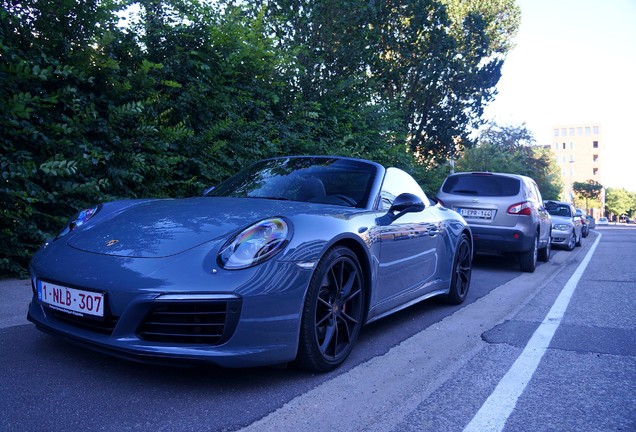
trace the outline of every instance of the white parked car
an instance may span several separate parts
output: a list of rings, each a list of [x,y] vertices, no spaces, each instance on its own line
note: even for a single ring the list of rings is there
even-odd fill
[[[609,222],[607,218],[605,217],[600,217],[598,221],[597,220],[597,225],[609,225]]]
[[[582,230],[583,226],[581,221],[581,217],[576,215],[576,210],[572,204],[554,201],[545,201],[545,207],[551,216],[552,220],[551,243],[556,246],[563,246],[566,250],[571,251],[577,246],[582,246]]]

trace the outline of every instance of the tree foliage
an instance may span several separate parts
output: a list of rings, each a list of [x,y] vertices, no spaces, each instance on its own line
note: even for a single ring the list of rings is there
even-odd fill
[[[126,197],[193,195],[257,159],[285,154],[335,154],[364,157],[411,170],[419,180],[437,182],[443,173],[441,162],[470,144],[469,132],[478,124],[484,105],[492,99],[502,63],[518,25],[520,13],[513,0],[389,0],[380,2],[329,0],[188,1],[184,0],[54,0],[0,1],[0,167],[2,173],[0,235],[3,250],[0,259],[0,274],[23,274],[32,253],[76,211],[100,201]],[[122,23],[129,5],[138,7],[138,15]]]
[[[598,201],[602,193],[603,189],[602,185],[596,181],[591,179],[584,182],[574,182],[572,187],[574,191],[578,196],[582,197],[585,201],[586,210],[590,209],[589,208],[589,200]]]
[[[531,132],[524,125],[516,126],[502,126],[495,123],[490,123],[482,130],[476,146],[466,150],[461,158],[456,162],[457,171],[479,171],[504,172],[525,175],[534,179],[538,186],[544,199],[558,199],[563,187],[557,164],[550,150],[542,147],[533,146],[534,139]]]
[[[606,212],[615,215],[617,218],[623,215],[628,214],[632,216],[636,213],[636,194],[630,192],[622,188],[607,188],[606,192],[605,203]]]

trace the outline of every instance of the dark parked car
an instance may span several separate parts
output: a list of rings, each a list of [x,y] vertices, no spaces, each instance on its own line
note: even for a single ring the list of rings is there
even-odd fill
[[[540,192],[535,182],[529,177],[514,174],[481,172],[456,173],[447,177],[437,195],[438,199],[446,206],[460,213],[471,227],[474,236],[476,252],[516,253],[520,258],[521,271],[534,272],[538,260],[549,261],[551,246],[550,238],[551,220],[549,213],[545,210]]]
[[[588,237],[590,227],[588,223],[587,216],[586,212],[580,208],[576,208],[576,214],[575,212],[576,217],[579,217],[581,222],[582,228],[582,237],[584,238]]]
[[[417,183],[406,172],[364,160],[333,157],[286,157],[262,161],[243,170],[201,197],[182,199],[141,199],[104,203],[80,212],[35,254],[30,267],[33,295],[27,316],[39,329],[99,351],[137,360],[162,362],[181,361],[208,362],[227,367],[243,367],[296,361],[308,369],[323,371],[335,368],[349,356],[362,326],[431,296],[441,296],[454,305],[463,302],[470,286],[473,241],[470,229],[460,215],[429,200]]]

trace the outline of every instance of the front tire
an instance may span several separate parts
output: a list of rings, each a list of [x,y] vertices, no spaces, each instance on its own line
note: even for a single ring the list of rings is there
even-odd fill
[[[570,251],[574,250],[576,242],[576,234],[574,230],[573,231],[570,237],[566,246],[566,250],[569,251]]]
[[[462,234],[455,253],[451,280],[449,292],[444,298],[447,303],[457,305],[462,303],[466,298],[470,285],[472,270],[472,257],[470,243],[466,234]]]
[[[328,251],[319,262],[310,282],[303,309],[297,362],[306,369],[323,372],[332,370],[343,363],[353,349],[363,323],[365,306],[365,291],[364,276],[356,255],[346,247],[336,246]]]

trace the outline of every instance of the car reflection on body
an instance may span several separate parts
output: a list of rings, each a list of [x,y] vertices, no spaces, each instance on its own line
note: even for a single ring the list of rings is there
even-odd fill
[[[580,216],[577,216],[576,211],[573,205],[565,202],[549,201],[545,201],[545,207],[552,217],[552,229],[551,236],[553,245],[565,247],[569,251],[573,250],[576,246],[582,246],[582,231],[583,227]]]
[[[472,260],[472,233],[460,215],[427,199],[419,185],[406,172],[364,160],[333,157],[287,157],[264,160],[235,175],[201,197],[182,199],[146,199],[109,202],[80,212],[66,227],[35,254],[30,269],[34,296],[27,316],[39,329],[66,338],[96,350],[131,359],[166,363],[189,361],[210,363],[226,367],[243,367],[286,363],[294,360],[307,369],[321,371],[331,370],[348,358],[362,326],[431,296],[443,296],[449,303],[458,304],[465,299],[470,284]]]

